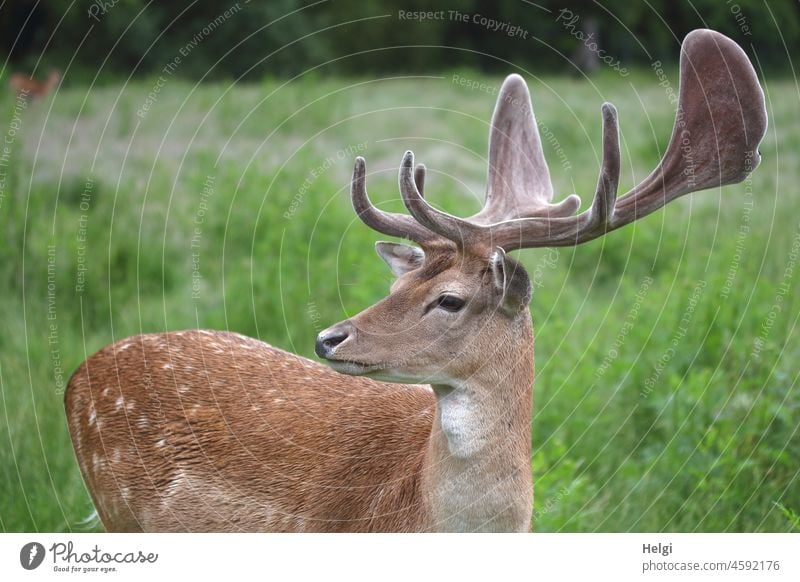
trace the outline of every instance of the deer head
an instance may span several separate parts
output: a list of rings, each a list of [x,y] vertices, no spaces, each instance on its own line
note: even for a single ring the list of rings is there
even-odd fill
[[[489,142],[489,165],[485,204],[481,211],[465,220],[436,209],[423,198],[425,167],[415,166],[413,153],[405,152],[399,171],[400,194],[411,216],[380,211],[370,201],[365,188],[365,161],[357,157],[351,187],[352,204],[362,221],[382,234],[410,239],[420,247],[382,242],[376,248],[397,278],[388,297],[359,314],[318,334],[316,352],[340,372],[402,382],[444,383],[469,376],[486,363],[489,353],[502,357],[529,333],[528,303],[532,288],[523,267],[505,254],[509,251],[535,247],[571,246],[593,240],[649,214],[684,194],[742,181],[759,163],[758,147],[767,127],[763,93],[754,71],[744,52],[729,38],[709,30],[696,30],[686,36],[681,50],[679,102],[671,140],[660,163],[649,176],[623,196],[617,196],[620,168],[617,109],[607,102],[602,107],[603,158],[596,190],[590,208],[576,215],[582,203],[576,194],[553,204],[553,190],[525,81],[518,75],[510,75],[502,85],[493,116]]]

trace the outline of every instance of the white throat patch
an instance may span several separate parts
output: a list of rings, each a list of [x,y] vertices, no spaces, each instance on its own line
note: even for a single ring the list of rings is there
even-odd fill
[[[463,388],[456,387],[449,392],[438,397],[438,404],[441,428],[446,438],[450,454],[457,458],[464,459],[476,454],[486,444],[487,440],[481,417],[478,413],[480,406],[476,396]]]

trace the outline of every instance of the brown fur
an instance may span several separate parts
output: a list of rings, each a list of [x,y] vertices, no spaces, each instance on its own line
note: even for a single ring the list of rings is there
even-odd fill
[[[419,516],[422,453],[432,426],[434,396],[428,387],[379,383],[368,379],[343,377],[329,368],[234,333],[187,331],[134,337],[110,345],[88,359],[72,377],[66,396],[67,415],[81,469],[103,523],[112,531],[403,531],[423,529]]]

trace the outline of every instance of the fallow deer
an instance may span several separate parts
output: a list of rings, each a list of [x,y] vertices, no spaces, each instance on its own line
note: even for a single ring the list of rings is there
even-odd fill
[[[511,75],[503,83],[492,119],[486,201],[482,211],[465,220],[432,208],[423,197],[424,165],[414,166],[412,152],[404,154],[399,175],[400,192],[410,215],[379,211],[366,196],[364,159],[357,158],[351,185],[352,202],[362,222],[385,235],[408,238],[419,246],[380,242],[376,249],[397,278],[387,297],[359,314],[318,334],[316,351],[328,367],[234,333],[196,330],[133,337],[106,347],[82,364],[70,381],[66,399],[68,423],[79,465],[104,527],[112,531],[529,531],[532,515],[531,436],[533,334],[528,306],[532,287],[523,266],[505,253],[523,248],[579,245],[642,218],[683,194],[741,181],[756,167],[767,121],[762,90],[746,55],[732,40],[707,29],[689,33],[681,49],[678,115],[666,153],[652,174],[626,194],[617,198],[620,159],[617,114],[611,104],[602,105],[604,157],[592,206],[575,216],[581,202],[575,194],[556,204],[526,84],[520,76]]]
[[[61,74],[57,69],[51,69],[44,81],[37,81],[31,76],[21,73],[12,74],[9,79],[9,87],[16,92],[17,96],[29,100],[45,97],[57,86],[61,79]]]

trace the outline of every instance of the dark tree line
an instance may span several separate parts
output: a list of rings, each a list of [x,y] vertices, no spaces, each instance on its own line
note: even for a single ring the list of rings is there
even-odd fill
[[[588,69],[600,57],[619,68],[675,61],[680,40],[691,29],[708,26],[735,38],[762,67],[787,69],[791,57],[800,54],[800,4],[795,0],[663,0],[541,1],[534,4],[520,0],[481,2],[477,0],[394,0],[375,2],[364,0],[239,0],[170,2],[157,0],[7,0],[0,9],[0,42],[13,68],[64,67],[73,59],[72,76],[94,76],[102,64],[102,78],[126,77],[133,72],[150,75],[185,53],[177,74],[197,78],[207,74],[209,78],[297,74],[316,66],[320,74],[382,74],[407,71],[434,71],[462,66],[487,71],[508,71],[507,61],[537,71],[570,71],[575,63]]]

